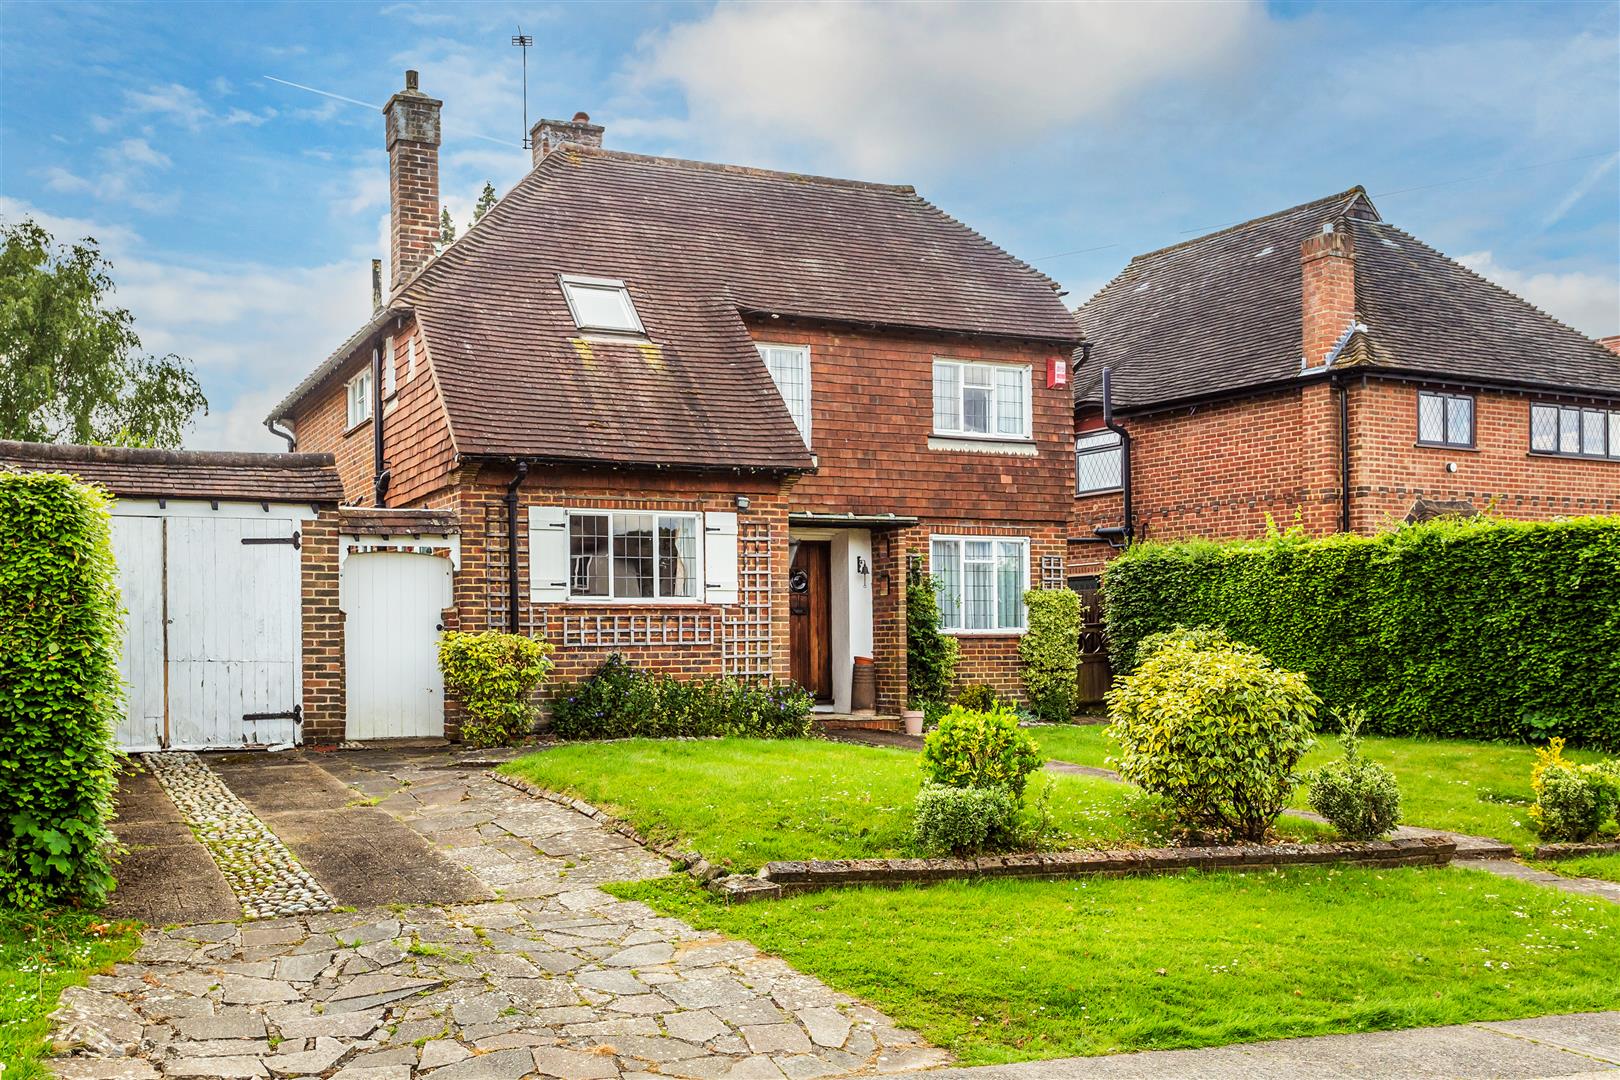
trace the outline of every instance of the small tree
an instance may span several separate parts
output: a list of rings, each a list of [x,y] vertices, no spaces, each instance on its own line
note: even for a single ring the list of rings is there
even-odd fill
[[[498,201],[496,192],[491,182],[487,180],[474,208],[473,221],[475,225]]]
[[[1342,760],[1330,763],[1310,774],[1309,802],[1313,809],[1331,822],[1342,836],[1350,840],[1372,840],[1394,831],[1400,820],[1400,793],[1394,773],[1378,763],[1361,757],[1359,731],[1366,718],[1360,709],[1349,709],[1339,717],[1344,755]]]
[[[1229,640],[1219,629],[1179,629],[1143,639],[1135,672],[1117,680],[1107,696],[1113,720],[1107,732],[1121,744],[1118,766],[1121,777],[1168,801],[1182,824],[1197,831],[1213,831],[1248,841],[1263,841],[1301,780],[1294,768],[1314,743],[1311,732],[1319,702],[1303,675],[1276,667],[1254,647]]]
[[[441,251],[456,239],[456,228],[448,208],[442,208],[440,218],[440,231],[437,243],[437,249]]]
[[[1080,596],[1070,589],[1029,590],[1024,597],[1028,612],[1028,629],[1019,644],[1025,682],[1034,711],[1041,719],[1056,723],[1067,723],[1073,719],[1078,700],[1079,639],[1081,619]]]
[[[933,577],[914,571],[908,575],[907,594],[907,675],[910,701],[914,707],[937,706],[947,700],[954,681],[958,651],[957,640],[941,632],[941,617],[938,605],[938,583]]]
[[[130,311],[108,303],[114,288],[109,265],[92,237],[61,249],[47,231],[31,220],[0,228],[0,438],[27,441],[177,447],[198,413],[207,413],[207,403],[189,361],[172,354],[159,357],[143,356]]]

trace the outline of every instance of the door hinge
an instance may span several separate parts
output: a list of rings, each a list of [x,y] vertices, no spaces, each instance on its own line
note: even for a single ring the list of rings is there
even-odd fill
[[[301,532],[296,530],[288,537],[247,537],[241,538],[240,542],[245,545],[260,545],[289,544],[296,550],[301,550]]]
[[[246,721],[259,721],[281,719],[292,719],[295,725],[301,725],[303,721],[303,713],[301,705],[296,705],[293,709],[286,711],[243,714],[242,719]]]

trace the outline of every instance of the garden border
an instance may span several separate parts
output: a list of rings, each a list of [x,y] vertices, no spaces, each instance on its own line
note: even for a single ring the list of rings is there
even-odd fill
[[[1449,837],[1426,836],[1380,841],[1338,841],[1309,844],[1293,843],[1029,853],[966,859],[955,858],[782,861],[768,863],[756,874],[733,874],[716,867],[697,853],[681,851],[673,845],[650,842],[627,823],[583,801],[502,773],[490,772],[494,779],[528,795],[570,808],[684,867],[685,872],[729,902],[775,899],[794,894],[850,886],[891,887],[988,878],[1052,879],[1097,876],[1115,877],[1166,874],[1187,870],[1220,871],[1266,870],[1289,866],[1330,864],[1393,867],[1450,864],[1458,847]]]
[[[1605,842],[1556,843],[1537,846],[1531,854],[1531,858],[1545,860],[1562,860],[1597,855],[1620,854],[1620,841],[1609,841]]]

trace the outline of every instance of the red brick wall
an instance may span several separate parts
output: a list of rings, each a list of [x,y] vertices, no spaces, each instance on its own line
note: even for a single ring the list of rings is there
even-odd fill
[[[1121,419],[1132,435],[1134,498],[1139,538],[1163,540],[1203,537],[1226,539],[1263,536],[1267,513],[1283,528],[1299,520],[1313,535],[1337,531],[1339,525],[1338,392],[1321,381],[1282,393]],[[1416,498],[1464,499],[1509,518],[1542,519],[1560,515],[1620,513],[1620,462],[1545,457],[1528,453],[1530,396],[1495,392],[1475,392],[1476,449],[1417,447],[1417,384],[1369,377],[1349,384],[1352,529],[1363,534],[1378,531],[1404,519]],[[1104,493],[1073,498],[1068,567],[1075,574],[1095,573],[1113,552],[1107,545],[1080,541],[1098,526],[1120,523],[1120,494]]]
[[[829,329],[773,320],[749,325],[756,342],[810,345],[812,450],[818,457],[818,470],[795,485],[794,509],[926,517],[965,517],[984,522],[1061,522],[1072,490],[1072,409],[1068,387],[1047,389],[1045,375],[1048,357],[1068,358],[1065,350],[1047,346]],[[934,358],[1029,364],[1032,369],[1032,417],[1037,457],[928,448],[933,426],[932,370]]]
[[[301,542],[303,729],[303,739],[310,744],[340,741],[344,736],[345,710],[344,626],[339,594],[338,520],[335,513],[327,510],[317,519],[303,524]]]
[[[1620,513],[1620,461],[1553,457],[1529,453],[1529,413],[1531,401],[1551,401],[1548,397],[1494,392],[1474,392],[1476,449],[1417,446],[1417,387],[1407,383],[1373,379],[1351,389],[1352,463],[1352,521],[1356,532],[1374,532],[1404,518],[1416,498],[1466,499],[1478,507],[1513,519],[1542,520],[1558,516]],[[1456,463],[1457,472],[1447,472],[1446,463]]]

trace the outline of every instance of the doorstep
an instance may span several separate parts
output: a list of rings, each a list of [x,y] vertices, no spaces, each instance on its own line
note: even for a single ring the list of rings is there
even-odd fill
[[[901,719],[897,716],[865,715],[818,712],[813,714],[813,718],[823,731],[847,731],[854,730],[892,732],[900,732],[904,729]]]

